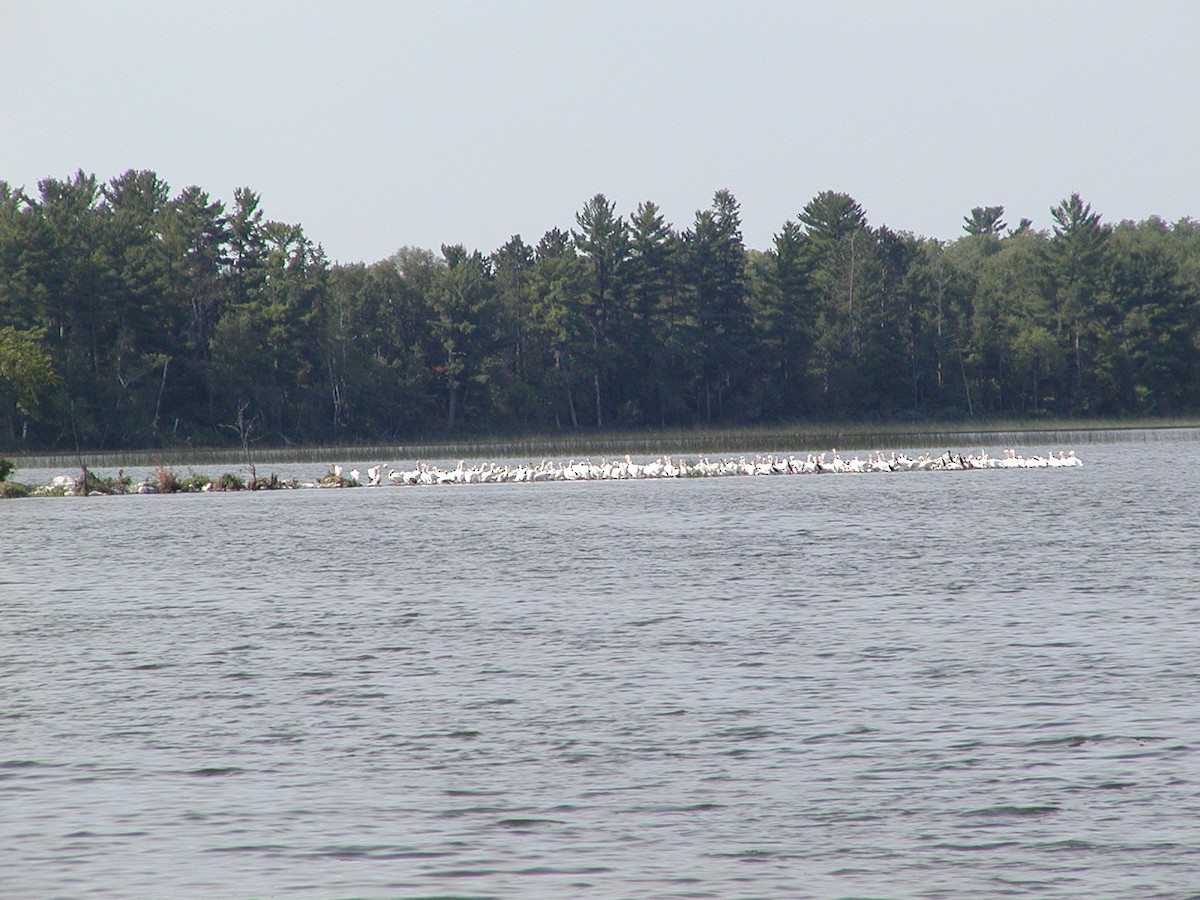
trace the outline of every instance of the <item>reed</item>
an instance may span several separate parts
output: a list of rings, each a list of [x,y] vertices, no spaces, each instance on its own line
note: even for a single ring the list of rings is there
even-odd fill
[[[352,459],[369,460],[512,458],[529,459],[574,455],[692,453],[789,452],[836,447],[846,449],[936,448],[1030,444],[1070,444],[1109,443],[1138,432],[1147,441],[1178,437],[1179,430],[1200,428],[1200,418],[1168,419],[1026,419],[950,422],[915,425],[911,423],[803,423],[784,426],[561,433],[515,436],[481,436],[466,440],[357,444],[334,444],[304,447],[255,448],[254,457],[257,464],[318,463]],[[244,447],[97,451],[84,454],[90,467],[182,465],[245,466],[246,460]],[[77,453],[12,455],[17,468],[65,468],[77,462]]]

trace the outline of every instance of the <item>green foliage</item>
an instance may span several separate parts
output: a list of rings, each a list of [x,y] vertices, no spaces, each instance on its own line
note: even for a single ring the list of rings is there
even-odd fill
[[[211,482],[213,491],[223,492],[230,491],[239,491],[245,489],[245,480],[234,474],[226,472],[219,476]]]
[[[180,492],[196,492],[206,490],[211,490],[212,479],[208,476],[204,474],[195,472],[189,468],[187,475],[182,478],[175,477],[176,490]],[[162,470],[160,466],[159,473],[159,480],[161,486],[162,476]]]
[[[490,262],[477,251],[469,253],[460,244],[442,247],[445,264],[441,269],[428,298],[431,315],[429,323],[431,334],[437,346],[436,356],[439,360],[434,370],[444,384],[446,392],[446,427],[453,430],[458,423],[460,407],[472,398],[472,387],[486,383],[489,358],[496,348],[497,331],[495,293]]]
[[[968,235],[991,237],[997,237],[1004,231],[1007,226],[1002,220],[1004,213],[1004,206],[990,206],[988,207],[974,207],[969,216],[964,217],[964,229]]]
[[[744,247],[739,202],[720,190],[686,229],[676,229],[649,200],[626,216],[603,193],[586,200],[568,231],[553,227],[532,245],[515,235],[491,255],[448,242],[440,254],[409,246],[376,263],[332,265],[300,226],[269,219],[256,192],[239,187],[228,205],[191,186],[175,194],[154,172],[130,170],[103,184],[89,174],[43,179],[32,194],[0,182],[0,439],[5,447],[73,449],[242,442],[254,488],[271,484],[254,477],[249,438],[273,445],[411,440],[444,435],[683,427],[820,420],[1095,415],[1186,415],[1200,410],[1200,224],[1193,221],[1108,224],[1076,193],[1050,208],[1049,229],[1038,231],[1027,218],[1009,230],[1001,206],[975,206],[964,219],[964,236],[946,244],[869,225],[864,208],[849,194],[825,190],[811,199],[762,251]],[[198,475],[175,480],[176,489],[218,488]]]
[[[119,470],[117,475],[109,477],[98,476],[86,466],[82,468],[80,477],[75,481],[74,492],[81,495],[100,494],[110,495],[119,494],[127,494],[133,492],[133,483],[131,477],[125,474],[123,470]]]
[[[861,205],[848,194],[831,191],[822,191],[807,204],[798,217],[808,236],[817,246],[834,244],[856,233],[867,229],[866,215]]]
[[[9,326],[0,327],[0,396],[7,396],[10,403],[17,413],[27,417],[36,415],[40,399],[60,383],[45,345],[45,330],[37,327],[22,330]]]
[[[0,457],[0,482],[6,482],[15,468],[15,464],[3,457]]]

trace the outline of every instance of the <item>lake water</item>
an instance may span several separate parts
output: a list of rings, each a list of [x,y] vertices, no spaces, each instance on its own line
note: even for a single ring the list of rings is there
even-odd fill
[[[0,895],[7,897],[801,897],[1200,896],[1200,433],[1184,431],[1081,446],[1082,468],[47,499],[0,502]]]

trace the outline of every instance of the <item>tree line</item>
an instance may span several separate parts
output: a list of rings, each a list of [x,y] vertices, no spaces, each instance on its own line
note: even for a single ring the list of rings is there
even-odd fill
[[[139,447],[245,441],[248,429],[275,443],[398,441],[448,435],[679,427],[804,421],[1179,415],[1200,411],[1200,222],[1107,222],[1075,193],[1051,208],[1052,228],[1036,231],[1027,219],[1009,228],[1000,205],[971,209],[959,239],[942,241],[870,226],[862,206],[846,193],[822,191],[780,228],[765,251],[745,247],[738,201],[724,189],[680,231],[648,200],[624,215],[601,193],[586,201],[569,229],[553,228],[531,245],[517,235],[491,253],[447,243],[437,252],[408,246],[373,264],[332,264],[299,225],[268,220],[254,190],[238,189],[229,205],[192,186],[176,194],[154,172],[131,170],[105,183],[86,173],[39,182],[36,196],[0,181],[0,440],[14,448]]]

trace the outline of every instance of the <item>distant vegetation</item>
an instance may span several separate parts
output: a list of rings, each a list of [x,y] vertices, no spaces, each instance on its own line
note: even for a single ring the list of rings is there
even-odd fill
[[[186,446],[382,443],[536,433],[584,433],[830,422],[914,423],[959,420],[1195,415],[1200,409],[1200,222],[1107,224],[1076,194],[1053,206],[1050,231],[1006,225],[1002,206],[971,209],[961,239],[945,242],[870,226],[862,207],[847,194],[823,191],[780,227],[770,249],[744,247],[738,201],[723,190],[680,231],[649,201],[624,216],[601,194],[585,202],[569,230],[554,228],[530,245],[517,235],[491,254],[449,243],[434,251],[409,247],[373,264],[332,265],[300,226],[266,220],[255,191],[240,188],[228,207],[194,186],[176,194],[152,171],[130,171],[104,184],[87,174],[41,181],[34,196],[0,181],[0,447],[12,451]]]

